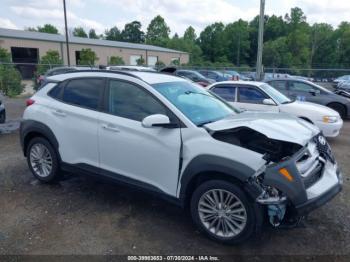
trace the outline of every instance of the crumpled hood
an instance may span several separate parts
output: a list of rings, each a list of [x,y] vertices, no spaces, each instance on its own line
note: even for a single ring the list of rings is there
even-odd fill
[[[282,113],[264,112],[244,112],[239,114],[211,123],[205,125],[204,127],[211,131],[227,130],[229,129],[241,127],[247,127],[263,134],[269,138],[299,144],[302,146],[306,145],[311,138],[320,132],[317,127],[303,120],[287,114]]]

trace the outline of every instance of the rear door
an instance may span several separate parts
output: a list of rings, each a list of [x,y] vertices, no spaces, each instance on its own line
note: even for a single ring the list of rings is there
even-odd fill
[[[279,109],[277,105],[265,105],[263,102],[264,99],[270,99],[270,97],[257,87],[249,85],[245,85],[247,86],[238,86],[237,101],[235,104],[237,108],[242,109],[240,110],[257,111],[268,111],[279,112]]]
[[[99,112],[102,102],[105,85],[105,80],[102,78],[80,78],[70,80],[61,86],[61,90],[53,89],[51,95],[56,98],[49,106],[50,116],[47,120],[55,135],[59,143],[59,150],[62,161],[71,164],[87,165],[99,167],[98,134]]]
[[[224,84],[220,85],[216,85],[215,87],[210,90],[225,100],[229,103],[233,105],[236,105],[236,92],[237,88],[233,85]]]

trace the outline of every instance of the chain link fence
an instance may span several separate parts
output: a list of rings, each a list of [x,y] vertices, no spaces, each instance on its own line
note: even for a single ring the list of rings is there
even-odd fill
[[[57,64],[18,63],[0,63],[0,92],[8,96],[15,96],[23,93],[32,93],[40,83],[40,78],[48,72],[49,70],[60,67],[67,67],[67,65]],[[314,68],[280,68],[266,67],[264,70],[264,80],[275,78],[296,78],[303,79],[315,82],[330,88],[335,85],[334,80],[338,77],[345,75],[350,75],[350,69],[342,69],[330,68],[326,69]],[[213,78],[208,72],[214,71],[216,74],[222,76],[219,81],[232,79],[237,80],[236,74],[242,80],[256,80],[255,68],[246,66],[238,67],[226,67],[204,66],[185,66],[168,66],[171,67],[176,67],[177,70],[193,70],[199,72],[208,78]],[[94,68],[99,68],[99,66],[79,65],[79,67]],[[164,67],[160,68],[154,68],[158,70],[164,69]]]

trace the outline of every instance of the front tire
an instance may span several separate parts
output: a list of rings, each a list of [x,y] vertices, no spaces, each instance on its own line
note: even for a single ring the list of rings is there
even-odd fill
[[[192,218],[198,229],[212,239],[219,242],[227,244],[236,244],[242,242],[250,237],[254,232],[257,223],[257,219],[254,208],[254,204],[249,201],[246,195],[239,187],[232,183],[221,180],[213,180],[202,183],[195,191],[192,196],[190,205]]]
[[[55,150],[49,142],[44,138],[40,137],[36,137],[31,140],[30,141],[26,151],[28,165],[32,173],[36,178],[42,182],[49,183],[57,181],[60,175],[59,171],[58,160],[58,156]]]

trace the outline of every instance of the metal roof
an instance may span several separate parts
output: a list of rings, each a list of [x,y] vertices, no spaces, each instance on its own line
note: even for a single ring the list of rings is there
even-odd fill
[[[120,48],[137,49],[152,51],[166,52],[182,54],[188,54],[185,52],[156,46],[143,44],[115,41],[97,39],[81,38],[82,37],[69,36],[69,42],[75,44],[79,44],[100,46],[104,46]],[[65,36],[57,34],[53,34],[37,32],[11,29],[0,28],[0,37],[13,38],[44,41],[59,42],[65,42]]]

